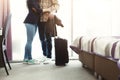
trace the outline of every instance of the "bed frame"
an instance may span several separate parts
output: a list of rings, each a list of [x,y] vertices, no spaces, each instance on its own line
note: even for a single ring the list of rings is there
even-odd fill
[[[95,40],[94,38],[91,44],[91,52],[86,51],[82,50],[81,51],[81,47],[70,46],[70,48],[78,54],[79,58],[79,59],[81,62],[83,66],[83,67],[87,67],[88,68],[95,73],[96,73],[96,77],[99,78],[99,75],[101,79],[102,77],[102,80],[120,80],[119,78],[120,72],[120,70],[117,63],[118,61],[118,60],[111,57],[107,57],[96,54],[93,52],[92,53],[93,49],[93,44]],[[81,40],[80,38],[79,45],[81,45]]]

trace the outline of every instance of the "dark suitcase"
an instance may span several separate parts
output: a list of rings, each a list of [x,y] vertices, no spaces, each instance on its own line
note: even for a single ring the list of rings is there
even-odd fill
[[[67,41],[68,40],[60,38],[56,38],[54,39],[55,43],[55,63],[57,66],[62,65],[67,65],[65,64],[69,62],[68,49],[67,50],[68,46]]]

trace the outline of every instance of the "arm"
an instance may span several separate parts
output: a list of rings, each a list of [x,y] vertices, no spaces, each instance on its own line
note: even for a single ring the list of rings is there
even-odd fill
[[[38,0],[29,0],[28,4],[29,8],[29,9],[33,9],[31,10],[37,13],[37,14],[41,14],[42,13],[42,9],[40,7],[38,2],[36,1]]]
[[[32,6],[33,11],[34,11],[39,14],[43,13],[42,12],[42,10],[39,5],[39,2],[35,0],[33,4],[33,8]]]

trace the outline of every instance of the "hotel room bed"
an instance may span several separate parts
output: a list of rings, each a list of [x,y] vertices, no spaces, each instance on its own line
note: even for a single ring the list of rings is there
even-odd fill
[[[95,73],[98,75],[103,76],[101,77],[105,79],[106,80],[118,80],[118,76],[120,75],[120,71],[118,67],[117,63],[120,58],[120,38],[106,36],[104,37],[96,37],[80,36],[82,37],[78,37],[72,42],[74,43],[70,45],[71,49],[76,52],[79,56],[79,59],[82,63],[84,67],[88,67],[90,69]]]

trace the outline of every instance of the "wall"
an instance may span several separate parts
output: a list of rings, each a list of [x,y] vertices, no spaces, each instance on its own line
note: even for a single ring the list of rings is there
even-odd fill
[[[78,36],[88,35],[91,36],[119,36],[120,34],[120,13],[120,0],[59,0],[60,5],[60,9],[58,11],[56,15],[61,19],[65,27],[64,28],[58,27],[58,34],[59,36],[67,39],[69,44],[68,43],[68,47],[74,39]],[[25,16],[26,18],[27,13],[26,4],[26,0],[9,0],[13,3],[11,3],[11,8],[13,16],[12,21],[12,37],[13,47],[12,45],[13,51],[13,59],[16,60],[21,60],[23,59],[24,51],[24,47],[26,40],[26,32],[25,27],[23,23]],[[38,34],[37,34],[33,43],[33,48],[32,53],[34,58],[36,58],[42,55],[41,46],[40,42],[39,41]],[[73,56],[74,53],[71,53],[70,51],[70,56]],[[14,4],[15,3],[17,4]]]

